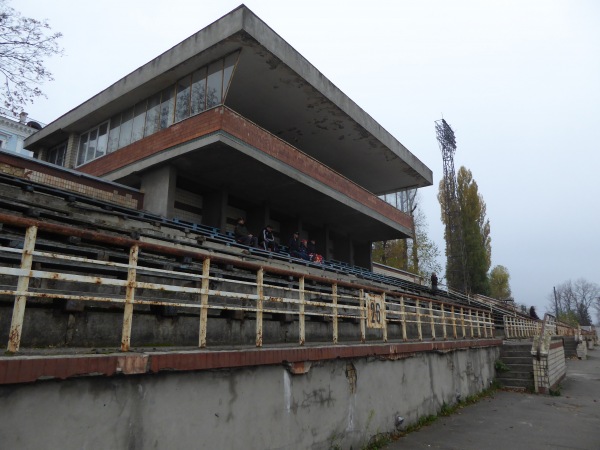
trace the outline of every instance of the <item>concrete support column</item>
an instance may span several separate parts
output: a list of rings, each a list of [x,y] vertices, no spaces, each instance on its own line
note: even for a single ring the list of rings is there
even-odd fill
[[[287,246],[292,236],[295,231],[301,231],[300,228],[301,224],[299,220],[295,219],[283,221],[280,224],[280,241],[282,244]]]
[[[260,234],[263,228],[269,223],[270,219],[270,207],[265,204],[250,209],[247,211],[246,224],[249,231],[259,237],[260,242]]]
[[[330,236],[333,243],[333,259],[349,263],[351,263],[352,251],[352,243],[347,237],[337,233],[331,231]]]
[[[75,168],[77,163],[77,156],[79,144],[79,134],[74,133],[70,133],[68,138],[66,151],[65,158],[65,168]]]
[[[326,255],[327,251],[327,238],[328,234],[326,225],[309,237],[316,239],[316,246],[317,252],[321,255],[326,259],[328,259]]]
[[[331,235],[330,230],[328,225],[325,225],[323,230],[324,236],[323,243],[324,247],[324,251],[323,255],[326,260],[330,260],[333,259],[334,249],[334,244],[332,238],[331,240]]]
[[[370,242],[353,242],[353,261],[354,265],[360,266],[368,269],[372,270],[371,258],[372,256],[372,246]]]
[[[141,184],[141,189],[144,193],[144,209],[152,213],[163,216],[167,218],[173,218],[173,213],[176,188],[177,170],[171,166],[164,166],[143,174]]]
[[[206,194],[203,194],[203,223],[207,225],[219,228],[222,232],[226,232],[227,218],[226,214],[228,202],[228,193],[225,191],[219,191]]]

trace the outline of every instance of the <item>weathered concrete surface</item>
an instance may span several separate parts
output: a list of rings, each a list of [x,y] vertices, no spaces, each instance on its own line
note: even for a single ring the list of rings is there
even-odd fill
[[[497,346],[456,351],[419,353],[401,359],[372,357],[329,360],[301,366],[295,365],[292,371],[283,365],[151,375],[80,378],[63,381],[49,381],[0,387],[0,440],[3,448],[35,449],[42,448],[78,449],[85,448],[139,449],[146,448],[247,449],[362,448],[375,433],[393,431],[398,414],[410,422],[423,415],[436,413],[443,403],[453,403],[458,395],[471,395],[487,387],[494,377],[494,362],[499,354]]]
[[[442,418],[430,426],[401,438],[386,448],[390,450],[411,449],[479,450],[507,450],[565,449],[596,450],[600,449],[600,351],[597,347],[589,353],[588,360],[567,360],[567,377],[563,382],[560,396],[531,395],[512,392],[500,392],[492,398],[486,399],[449,417]]]

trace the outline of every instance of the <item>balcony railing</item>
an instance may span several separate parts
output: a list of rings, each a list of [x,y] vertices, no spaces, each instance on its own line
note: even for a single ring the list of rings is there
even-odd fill
[[[198,348],[208,347],[207,329],[216,312],[239,311],[255,322],[255,335],[252,344],[261,347],[265,336],[265,314],[285,315],[298,324],[296,342],[300,345],[321,340],[307,331],[307,320],[313,319],[326,324],[330,334],[329,343],[338,344],[340,337],[339,324],[350,324],[344,328],[343,340],[356,342],[397,340],[414,341],[442,339],[470,339],[493,338],[494,326],[490,312],[477,308],[439,302],[429,299],[340,280],[329,279],[300,271],[288,270],[262,263],[240,260],[181,245],[173,245],[130,239],[16,216],[10,225],[26,227],[24,237],[14,245],[0,247],[0,257],[14,262],[0,268],[0,299],[15,298],[9,334],[8,352],[20,351],[27,300],[43,301],[57,299],[89,305],[112,304],[122,308],[122,328],[113,332],[120,335],[122,352],[132,347],[132,326],[137,309],[157,306],[195,311],[198,317]],[[107,258],[94,258],[73,255],[59,247],[44,251],[36,249],[38,229],[44,232],[44,248],[48,248],[48,236],[59,235],[83,239],[95,246],[117,247],[128,252],[127,261],[121,262]],[[175,270],[157,267],[151,259],[173,257],[187,258],[188,263],[185,269]],[[214,263],[225,264],[241,272],[230,275],[214,272]]]

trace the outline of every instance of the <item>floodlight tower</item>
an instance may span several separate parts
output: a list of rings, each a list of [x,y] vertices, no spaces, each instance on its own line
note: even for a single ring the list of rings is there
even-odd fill
[[[443,160],[443,175],[445,198],[445,204],[444,213],[446,218],[447,244],[447,280],[449,285],[464,292],[468,291],[466,258],[459,205],[457,191],[457,185],[454,166],[454,154],[456,150],[456,142],[453,130],[445,120],[441,119],[435,122],[436,133]]]

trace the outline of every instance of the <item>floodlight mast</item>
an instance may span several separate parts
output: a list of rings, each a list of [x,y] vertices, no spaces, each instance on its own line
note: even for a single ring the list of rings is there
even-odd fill
[[[453,130],[445,120],[441,119],[435,122],[436,133],[443,160],[444,201],[445,199],[444,212],[446,219],[446,238],[447,266],[446,275],[448,286],[468,293],[468,283],[466,257],[460,212],[460,206],[458,202],[457,184],[454,166],[454,154],[456,150],[456,140]]]

